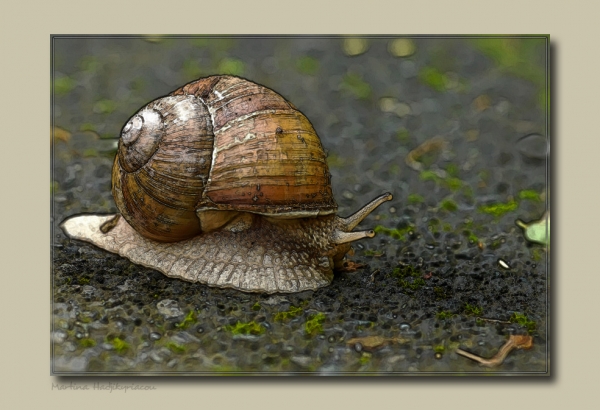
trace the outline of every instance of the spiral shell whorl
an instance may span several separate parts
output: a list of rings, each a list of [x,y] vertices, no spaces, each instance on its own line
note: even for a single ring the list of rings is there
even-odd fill
[[[204,105],[197,98],[182,96],[173,97],[169,96],[153,101],[134,115],[124,128],[121,137],[118,154],[113,167],[113,194],[118,208],[129,224],[146,237],[165,242],[174,242],[192,237],[200,233],[200,226],[195,212],[197,203],[202,195],[210,167],[213,144],[212,127],[209,114]]]

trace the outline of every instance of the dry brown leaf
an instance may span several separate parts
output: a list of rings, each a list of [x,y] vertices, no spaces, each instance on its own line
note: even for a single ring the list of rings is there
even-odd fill
[[[487,367],[496,367],[501,365],[510,352],[514,349],[530,349],[533,345],[533,337],[526,335],[510,335],[508,341],[499,349],[498,353],[491,358],[487,359],[481,357],[465,351],[461,349],[456,349],[457,353],[463,356],[478,362],[481,365]]]
[[[433,151],[442,150],[447,146],[447,142],[443,137],[437,136],[426,141],[410,152],[406,157],[405,161],[408,166],[415,170],[420,171],[423,169],[423,165],[419,162],[419,158],[428,153]]]
[[[474,107],[476,111],[480,112],[485,110],[490,107],[491,103],[491,98],[487,95],[484,94],[479,96],[473,101],[473,107]]]
[[[54,127],[53,131],[51,128],[51,142],[58,140],[65,142],[68,142],[71,137],[71,133],[68,131],[59,127]]]

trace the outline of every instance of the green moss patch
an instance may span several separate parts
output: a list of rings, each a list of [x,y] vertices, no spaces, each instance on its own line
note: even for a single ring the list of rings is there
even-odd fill
[[[88,348],[96,346],[96,342],[94,339],[88,338],[84,338],[79,341],[79,343],[80,345],[85,348]]]
[[[545,85],[545,72],[536,62],[535,57],[543,57],[543,52],[546,43],[544,39],[496,38],[481,38],[472,40],[476,48],[489,57],[504,71],[518,77],[526,79],[532,82],[536,85],[541,86]]]
[[[391,273],[392,277],[398,278],[398,285],[402,288],[415,291],[423,287],[426,283],[421,274],[420,270],[410,265],[405,265],[403,266],[394,268]]]
[[[418,77],[421,82],[433,89],[439,92],[446,91],[447,85],[449,81],[447,77],[444,73],[437,69],[433,67],[423,67],[419,73]]]
[[[385,253],[382,251],[377,251],[368,249],[364,251],[364,255],[367,256],[379,257],[383,255]]]
[[[425,170],[420,172],[420,179],[424,181],[433,181],[437,184],[445,187],[454,192],[462,188],[464,185],[463,181],[456,177],[451,175],[444,177],[439,176],[436,172],[429,170]]]
[[[74,80],[69,77],[65,76],[57,78],[54,81],[54,92],[58,95],[63,95],[68,93],[75,87],[76,83]]]
[[[424,197],[418,194],[410,194],[407,199],[409,204],[417,204],[422,203],[425,201]]]
[[[326,317],[323,313],[319,312],[319,313],[310,316],[305,324],[305,332],[309,335],[315,335],[323,332],[323,323]]]
[[[444,299],[446,298],[446,294],[444,288],[440,287],[434,287],[433,290],[437,300]]]
[[[411,280],[400,279],[399,284],[400,286],[405,289],[409,289],[415,291],[419,289],[425,285],[427,283],[421,278],[415,278]]]
[[[186,329],[197,322],[196,314],[195,314],[194,310],[191,310],[186,316],[183,320],[182,322],[175,324],[176,327],[180,329]]]
[[[501,217],[505,214],[516,210],[518,206],[517,202],[513,200],[506,203],[499,203],[488,205],[483,205],[478,208],[480,212],[492,215],[497,218]]]
[[[296,65],[298,71],[304,74],[310,75],[314,75],[318,72],[319,68],[319,60],[309,56],[305,56],[297,60]]]
[[[467,303],[464,308],[464,311],[466,315],[470,315],[477,316],[481,315],[483,312],[483,308],[482,308],[478,306]]]
[[[117,353],[121,354],[128,350],[130,347],[128,343],[121,339],[117,337],[115,337],[110,343],[112,344],[115,349]]]
[[[440,320],[446,320],[451,318],[455,316],[455,314],[450,311],[441,311],[436,314],[436,318]]]
[[[246,323],[241,322],[237,321],[236,325],[229,325],[224,328],[229,331],[235,335],[259,335],[265,333],[265,328],[259,324],[253,321]]]
[[[103,99],[96,102],[93,109],[95,113],[96,112],[102,114],[109,114],[115,111],[118,107],[116,102],[112,100],[107,99]]]
[[[533,190],[522,190],[521,192],[520,190],[518,197],[522,200],[528,200],[536,202],[541,202],[541,198],[539,193]]]
[[[514,312],[510,319],[511,323],[516,323],[525,328],[526,328],[529,333],[531,333],[535,332],[536,328],[536,322],[532,320],[531,320],[525,315],[520,313]]]
[[[404,128],[402,128],[398,130],[396,134],[396,137],[399,141],[400,142],[404,144],[408,142],[410,138],[410,134],[408,130]]]
[[[447,198],[440,203],[440,208],[445,211],[449,212],[453,212],[457,210],[458,209],[458,205],[457,204],[454,200]]]
[[[291,319],[301,315],[303,313],[303,309],[300,307],[289,306],[291,307],[286,311],[282,312],[278,312],[274,317],[274,321],[283,321]]]
[[[462,233],[467,237],[470,242],[477,243],[479,242],[479,238],[469,229],[464,229]]]
[[[390,236],[395,239],[402,240],[406,240],[406,235],[410,232],[414,230],[414,227],[408,226],[404,228],[400,228],[394,229],[388,228],[381,225],[377,225],[374,229],[374,232]]]
[[[168,342],[166,345],[167,348],[173,352],[179,354],[184,353],[186,349],[185,348],[185,347],[174,342]]]
[[[354,96],[359,99],[368,99],[371,95],[371,89],[370,85],[363,80],[358,74],[351,73],[346,75],[343,79],[341,85],[341,89],[345,90]]]

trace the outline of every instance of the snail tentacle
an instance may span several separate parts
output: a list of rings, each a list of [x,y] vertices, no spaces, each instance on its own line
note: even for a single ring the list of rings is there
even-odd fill
[[[388,192],[377,197],[353,214],[348,217],[344,218],[339,217],[342,221],[344,231],[348,232],[355,228],[355,227],[380,205],[385,202],[393,199],[392,194]]]
[[[371,238],[375,236],[374,230],[363,231],[349,232],[339,231],[337,230],[333,232],[332,243],[337,244],[337,245],[352,242],[367,237]]]

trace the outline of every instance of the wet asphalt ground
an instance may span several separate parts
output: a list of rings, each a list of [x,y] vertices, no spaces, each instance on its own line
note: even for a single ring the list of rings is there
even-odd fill
[[[549,248],[526,240],[515,221],[536,222],[549,208],[549,164],[547,156],[546,73],[546,38],[505,39],[441,38],[242,38],[55,38],[53,51],[54,77],[52,192],[52,367],[55,374],[493,374],[549,374]],[[237,74],[273,89],[288,99],[311,120],[327,151],[334,195],[342,217],[350,214],[374,197],[389,190],[395,196],[365,220],[358,228],[377,230],[377,237],[358,241],[346,271],[338,272],[332,284],[317,291],[282,295],[260,295],[213,288],[172,279],[84,243],[66,238],[58,226],[64,218],[78,213],[116,213],[110,190],[110,172],[120,128],[138,108],[196,78],[221,73]],[[489,359],[512,335],[530,335],[534,343],[530,349],[513,351],[499,367],[487,368],[455,353],[459,348]]]

